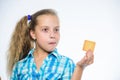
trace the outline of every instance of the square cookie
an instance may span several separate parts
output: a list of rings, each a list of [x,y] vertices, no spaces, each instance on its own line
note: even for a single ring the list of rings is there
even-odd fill
[[[83,50],[85,51],[92,50],[92,52],[94,52],[95,44],[97,44],[93,41],[87,40],[84,41]]]

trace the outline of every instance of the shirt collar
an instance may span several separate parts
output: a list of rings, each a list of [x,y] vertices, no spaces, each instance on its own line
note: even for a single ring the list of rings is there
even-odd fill
[[[52,55],[56,57],[58,61],[59,59],[60,61],[60,55],[55,47],[54,51],[53,51],[48,55]]]
[[[57,50],[56,48],[47,56],[50,56],[51,55],[56,57],[58,61],[59,59],[60,61],[60,55]],[[33,57],[33,54],[35,49],[34,48],[30,50],[28,54],[27,59],[29,57]]]
[[[32,56],[33,58],[33,54],[35,49],[34,48],[30,50],[27,57],[28,57]]]

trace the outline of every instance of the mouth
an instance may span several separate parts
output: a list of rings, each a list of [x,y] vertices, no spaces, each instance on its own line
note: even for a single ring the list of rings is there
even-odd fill
[[[56,45],[56,42],[49,42],[50,45]]]

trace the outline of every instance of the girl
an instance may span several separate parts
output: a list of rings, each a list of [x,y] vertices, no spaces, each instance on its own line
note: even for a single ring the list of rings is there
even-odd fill
[[[76,66],[75,65],[73,61],[67,57],[60,55],[57,50],[56,47],[59,41],[60,37],[60,29],[59,20],[57,15],[55,11],[51,9],[43,9],[30,16],[31,15],[25,16],[17,23],[15,30],[11,39],[9,50],[8,61],[8,71],[11,77],[10,76],[10,80],[72,80],[80,80],[81,78],[84,67],[88,65],[93,63],[93,53],[90,51],[88,51],[81,61],[78,62]]]

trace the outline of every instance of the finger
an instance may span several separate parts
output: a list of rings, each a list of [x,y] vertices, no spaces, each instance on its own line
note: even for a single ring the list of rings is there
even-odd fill
[[[88,60],[89,61],[93,59],[94,59],[94,54],[88,54],[90,55],[86,55],[86,56]]]
[[[90,61],[90,60],[86,55],[85,59],[84,64],[88,65]]]
[[[88,60],[86,63],[87,65],[88,63],[88,65],[93,63],[94,61],[94,56],[89,59]]]
[[[89,49],[86,53],[87,58],[88,57],[91,57],[93,54],[94,53],[90,50]]]
[[[87,57],[85,56],[81,59],[82,60],[77,63],[79,66],[84,66],[85,65],[87,61]]]
[[[89,56],[88,60],[90,60],[88,61],[94,60],[94,55],[90,55],[92,56]]]
[[[92,61],[89,61],[88,65],[92,64],[94,61],[95,60],[90,60]]]

